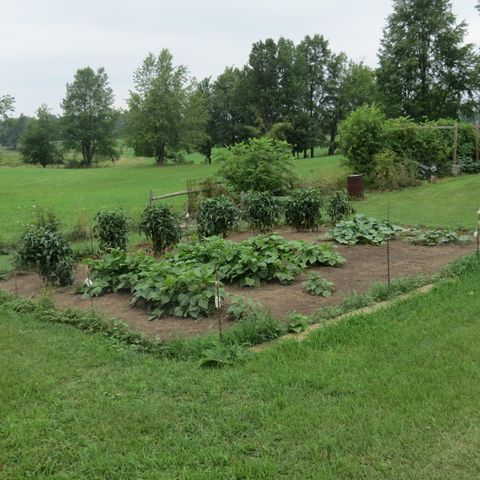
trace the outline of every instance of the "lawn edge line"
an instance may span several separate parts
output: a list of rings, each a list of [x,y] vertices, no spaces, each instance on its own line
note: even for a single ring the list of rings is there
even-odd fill
[[[308,326],[303,332],[297,333],[288,333],[270,342],[253,346],[249,350],[252,352],[258,353],[269,349],[283,342],[291,340],[300,341],[306,340],[311,333],[320,329],[331,326],[344,320],[355,316],[372,314],[389,307],[400,302],[419,295],[423,295],[431,292],[437,283],[429,283],[416,289],[393,298],[375,303],[340,315]]]

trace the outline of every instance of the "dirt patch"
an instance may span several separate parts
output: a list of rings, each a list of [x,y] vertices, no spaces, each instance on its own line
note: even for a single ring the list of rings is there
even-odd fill
[[[353,292],[363,293],[376,282],[386,281],[386,247],[381,246],[357,245],[350,247],[338,246],[337,250],[346,258],[347,263],[340,268],[322,267],[312,268],[302,274],[290,285],[269,284],[254,288],[245,288],[234,286],[227,286],[227,292],[248,297],[261,304],[276,317],[283,318],[290,312],[309,314],[322,307],[339,304],[346,295]],[[134,327],[163,339],[185,336],[192,336],[212,330],[217,332],[219,317],[225,317],[222,311],[207,319],[195,320],[172,317],[165,317],[159,320],[150,321],[148,313],[141,309],[132,307],[130,303],[131,297],[127,294],[111,294],[89,300],[74,292],[86,277],[85,267],[78,267],[74,287],[54,289],[51,294],[58,308],[72,307],[86,310],[92,308],[107,315],[124,321]],[[399,241],[393,241],[391,245],[391,278],[398,278],[433,273],[457,257],[473,253],[476,248],[472,245],[446,245],[433,247],[415,246]],[[34,274],[18,274],[0,282],[0,289],[7,290],[29,298],[35,298],[41,293],[44,287],[40,278]],[[336,284],[334,295],[328,298],[311,296],[303,291],[302,284],[310,271],[315,271]],[[299,240],[314,241],[318,238],[319,232],[301,233],[286,231],[279,231],[285,238]],[[230,238],[237,241],[248,238],[252,233],[241,233]],[[233,323],[223,320],[225,328]]]

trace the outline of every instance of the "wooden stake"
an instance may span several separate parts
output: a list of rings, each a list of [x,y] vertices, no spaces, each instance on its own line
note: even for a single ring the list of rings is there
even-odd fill
[[[457,165],[457,159],[458,139],[458,124],[455,123],[454,128],[454,136],[453,155],[453,164],[456,165]]]

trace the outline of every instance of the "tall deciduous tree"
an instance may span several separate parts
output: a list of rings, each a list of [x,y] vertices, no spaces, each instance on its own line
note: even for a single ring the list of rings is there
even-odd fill
[[[51,164],[62,163],[62,157],[57,145],[53,142],[56,135],[55,128],[55,117],[49,111],[47,105],[41,105],[37,112],[37,119],[32,119],[28,124],[20,140],[20,150],[24,162],[30,164],[38,164],[44,167]]]
[[[323,36],[317,35],[311,37],[307,35],[297,48],[297,70],[303,79],[302,85],[301,106],[301,110],[307,113],[309,118],[308,133],[311,155],[314,156],[314,146],[318,144],[321,140],[323,135],[322,126],[322,121],[325,115],[326,103],[328,99],[328,85],[331,80],[330,73],[330,69],[332,58],[332,53],[329,47],[328,42]]]
[[[200,142],[208,119],[201,95],[194,95],[195,85],[189,76],[185,66],[173,66],[173,57],[167,49],[163,49],[157,57],[151,53],[146,57],[141,67],[137,69],[134,75],[134,90],[130,92],[128,122],[128,132],[127,141],[137,152],[147,156],[155,156],[157,164],[164,164],[168,153],[174,153],[181,149],[189,149]]]
[[[0,96],[0,118],[6,119],[8,115],[9,112],[14,110],[14,107],[13,107],[15,100],[12,96],[8,95],[2,95],[4,96]]]
[[[373,105],[377,99],[377,92],[375,74],[374,70],[360,62],[360,63],[349,61],[345,55],[342,53],[337,55],[333,55],[329,67],[330,73],[327,85],[327,96],[325,110],[325,129],[329,132],[330,140],[328,153],[332,156],[335,152],[337,135],[339,123],[343,120],[352,112],[362,105]]]
[[[457,23],[449,0],[394,0],[394,10],[388,19],[379,53],[378,85],[387,114],[391,116],[407,115],[415,119],[448,117],[455,118],[461,113],[472,114],[473,100],[479,84],[479,58],[472,44],[464,44],[467,25],[463,22]]]
[[[103,156],[113,160],[117,157],[114,140],[114,133],[116,113],[113,107],[114,95],[109,85],[107,73],[101,67],[95,72],[90,66],[76,71],[73,83],[67,85],[66,95],[62,103],[63,113],[63,139],[65,147],[78,151],[82,154],[84,166],[90,166],[95,156]]]

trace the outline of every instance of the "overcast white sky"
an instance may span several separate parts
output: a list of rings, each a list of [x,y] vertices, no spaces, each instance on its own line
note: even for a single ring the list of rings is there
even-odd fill
[[[0,95],[7,93],[16,97],[16,114],[33,114],[41,103],[46,103],[58,114],[65,89],[65,83],[71,82],[76,68],[105,66],[115,93],[117,106],[124,106],[132,80],[132,74],[149,51],[156,53],[166,47],[173,53],[175,63],[185,64],[196,78],[219,75],[227,65],[241,66],[246,63],[252,42],[271,37],[276,38],[283,36],[298,42],[307,34],[322,34],[328,39],[333,50],[346,52],[352,59],[364,61],[371,66],[376,65],[376,56],[386,17],[391,11],[391,0],[158,0],[0,0]],[[480,46],[480,16],[474,8],[475,0],[452,0],[453,10],[459,20],[466,20],[469,26],[468,40]]]

